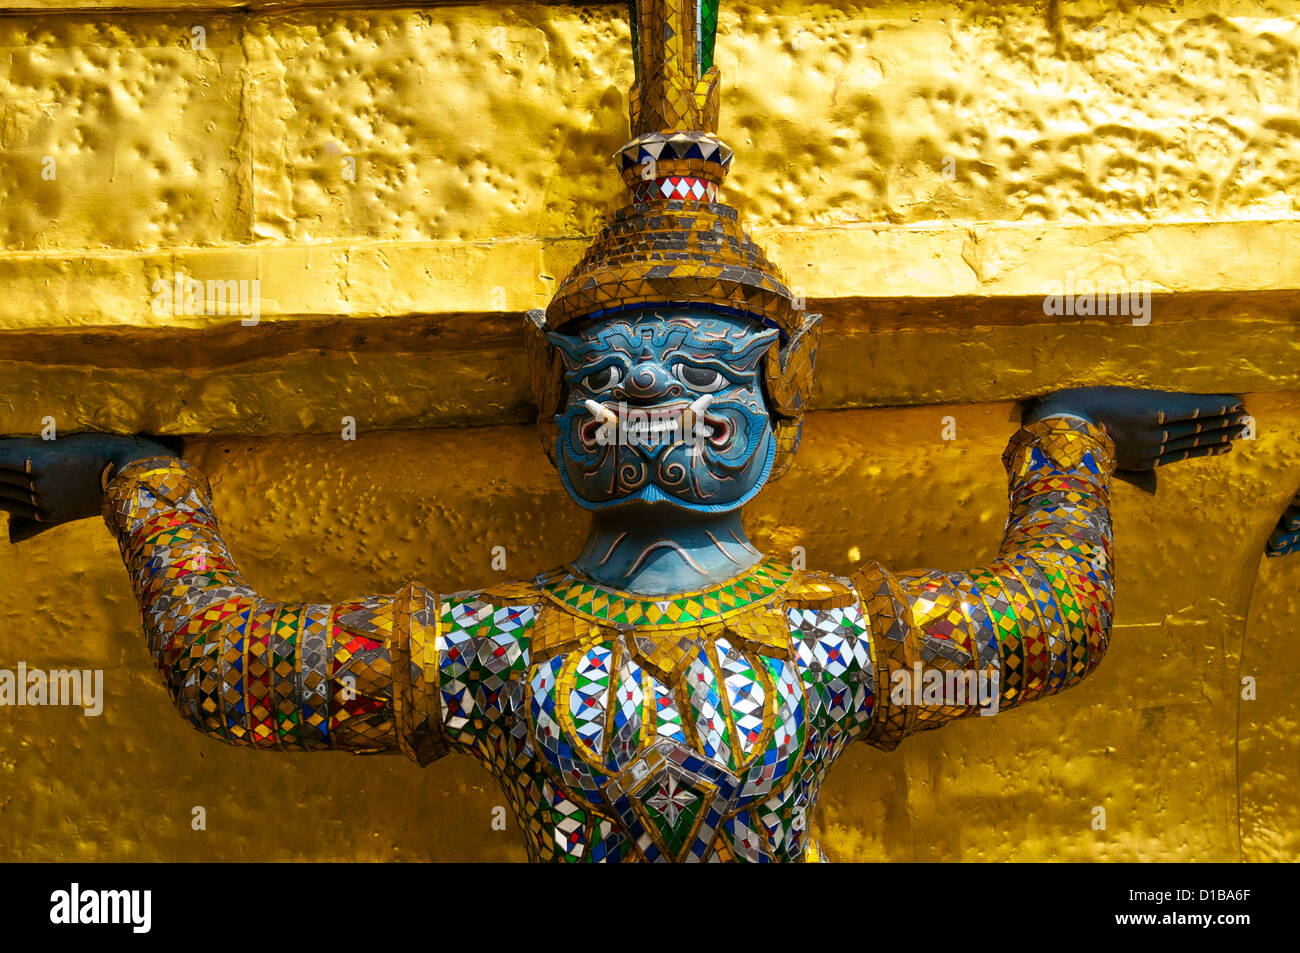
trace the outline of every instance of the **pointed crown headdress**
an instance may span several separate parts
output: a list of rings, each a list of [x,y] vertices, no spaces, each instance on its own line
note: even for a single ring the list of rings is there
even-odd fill
[[[791,463],[811,382],[820,318],[797,310],[785,276],[741,227],[736,209],[719,201],[720,189],[731,164],[732,150],[717,137],[721,75],[713,61],[720,0],[629,0],[636,79],[629,93],[632,138],[617,155],[631,201],[612,215],[579,262],[560,283],[547,311],[531,314],[529,348],[544,444],[554,459],[554,416],[564,397],[558,357],[546,346],[544,334],[631,310],[678,306],[737,316],[780,331],[780,346],[771,350],[764,374],[765,391],[775,418],[778,448],[771,478],[780,475]]]

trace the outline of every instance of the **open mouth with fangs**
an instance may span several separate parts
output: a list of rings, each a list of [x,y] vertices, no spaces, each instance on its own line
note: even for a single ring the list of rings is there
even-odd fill
[[[580,424],[579,433],[582,444],[587,448],[618,445],[658,449],[681,443],[693,443],[701,440],[715,447],[726,446],[733,434],[733,424],[724,417],[711,415],[706,412],[714,397],[707,393],[693,402],[679,401],[647,407],[629,406],[623,403],[608,405],[589,399],[584,402],[591,416]]]

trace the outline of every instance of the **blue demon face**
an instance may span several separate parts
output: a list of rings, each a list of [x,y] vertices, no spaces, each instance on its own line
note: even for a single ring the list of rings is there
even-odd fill
[[[753,497],[767,480],[776,448],[761,385],[762,359],[777,340],[776,330],[761,330],[745,320],[686,309],[637,312],[589,324],[575,336],[552,334],[548,338],[560,350],[565,367],[567,403],[558,417],[557,455],[564,487],[580,505],[593,510],[635,501],[667,504],[695,512],[723,512],[737,508]]]

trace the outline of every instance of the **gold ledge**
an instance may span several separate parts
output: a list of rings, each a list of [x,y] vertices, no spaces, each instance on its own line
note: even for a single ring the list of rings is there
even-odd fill
[[[454,312],[364,316],[300,314],[264,317],[246,327],[235,314],[203,324],[185,318],[170,326],[92,325],[0,331],[0,360],[39,366],[83,366],[91,368],[215,370],[298,354],[344,353],[353,356],[391,354],[457,354],[465,362],[490,359],[513,360],[523,350],[521,329],[527,312]],[[1193,335],[1211,335],[1211,328],[1238,334],[1235,351],[1291,380],[1296,376],[1289,362],[1300,365],[1300,291],[1158,293],[1141,302],[1143,314],[1046,315],[1044,297],[869,297],[814,298],[807,301],[808,311],[822,314],[826,333],[821,363],[843,352],[865,357],[890,334],[900,337],[944,331],[950,340],[968,341],[997,330],[1004,338],[1050,334],[1062,339],[1103,340],[1108,351],[1150,347],[1163,326],[1187,326]],[[1268,354],[1256,354],[1268,342]]]
[[[118,335],[117,347],[73,333],[37,336],[25,357],[13,349],[22,339],[12,335],[0,361],[0,376],[9,386],[0,410],[0,434],[35,435],[52,416],[62,432],[97,430],[170,434],[258,435],[332,432],[349,417],[370,431],[477,426],[530,421],[534,415],[521,336],[502,327],[494,343],[441,347],[436,338],[411,345],[420,325],[411,323],[398,335],[365,337],[354,322],[317,329],[315,342],[270,328],[247,329],[247,339],[196,334],[185,341],[168,332],[160,340],[131,333]],[[894,326],[870,330],[830,316],[819,357],[814,406],[822,410],[1014,400],[1077,384],[1123,384],[1176,390],[1236,393],[1300,389],[1300,345],[1293,298],[1287,315],[1277,315],[1275,296],[1268,295],[1258,314],[1242,317],[1252,306],[1249,298],[1222,296],[1188,305],[1182,320],[1156,318],[1147,326],[1094,322],[1065,324],[990,323],[989,317],[967,327],[901,326],[902,313],[894,313]],[[68,354],[57,353],[59,339],[67,340]]]
[[[372,431],[524,422],[533,414],[519,327],[527,308],[545,306],[555,282],[581,254],[586,240],[533,238],[475,242],[264,244],[155,253],[18,254],[0,258],[0,369],[12,395],[0,409],[0,433],[34,434],[53,416],[62,430],[249,435],[330,432],[348,415]],[[1178,223],[1136,227],[1086,225],[774,229],[761,237],[811,291],[807,307],[826,316],[814,406],[825,409],[1013,400],[1076,384],[1115,383],[1186,390],[1246,392],[1300,388],[1300,264],[1282,252],[1300,237],[1300,222]],[[155,314],[149,290],[178,273],[201,281],[258,280],[259,322],[245,327],[242,315]],[[1141,316],[1044,314],[1044,293],[1087,278],[1102,288],[1136,282],[1152,292]]]
[[[436,352],[443,355],[485,351],[521,351],[522,313],[457,313],[358,318],[302,315],[244,325],[234,316],[206,327],[183,324],[172,327],[99,326],[0,332],[0,361],[12,361],[35,365],[59,365],[113,368],[212,370],[295,354],[347,353],[351,355]]]
[[[209,328],[240,324],[240,315],[188,315],[155,308],[155,288],[180,274],[202,281],[259,281],[260,321],[314,321],[419,315],[517,313],[546,305],[558,281],[580,257],[588,238],[525,237],[478,241],[273,243],[132,253],[113,251],[9,253],[0,259],[0,282],[8,290],[0,304],[0,332],[125,327],[144,329]],[[1086,279],[1099,287],[1145,287],[1153,294],[1290,292],[1300,288],[1300,259],[1290,252],[1300,240],[1300,220],[1109,224],[994,224],[754,229],[755,236],[787,273],[795,291],[824,306],[839,300],[941,300],[951,298],[1034,299]]]

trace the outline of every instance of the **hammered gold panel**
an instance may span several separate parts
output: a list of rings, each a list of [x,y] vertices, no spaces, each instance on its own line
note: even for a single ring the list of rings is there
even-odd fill
[[[1300,165],[1299,108],[1291,91],[1291,67],[1300,52],[1300,22],[1291,4],[1187,4],[1174,15],[1161,5],[1070,4],[1062,8],[1028,4],[837,4],[833,7],[783,3],[722,8],[718,61],[724,79],[720,136],[738,151],[727,195],[754,225],[832,225],[865,222],[1224,219],[1294,217]],[[256,31],[271,36],[286,109],[284,157],[294,171],[291,236],[471,237],[591,231],[618,191],[609,157],[627,135],[622,91],[632,82],[624,10],[616,4],[575,11],[530,5],[399,11],[346,15],[326,10],[257,21]],[[350,189],[339,178],[340,155],[353,155],[364,170]]]
[[[202,50],[193,49],[192,16],[100,15],[84,18],[68,16],[0,17],[0,246],[21,250],[179,246],[250,240],[251,210],[244,187],[250,171],[240,160],[244,93],[241,17],[206,15]]]
[[[321,8],[236,14],[207,11],[6,17],[3,24],[6,182],[4,242],[16,248],[170,246],[247,240],[250,214],[256,238],[482,238],[591,232],[622,189],[610,158],[626,136],[625,91],[632,78],[622,6],[488,5],[354,11]],[[1111,5],[962,4],[808,6],[786,1],[774,6],[723,8],[719,60],[724,86],[721,137],[739,151],[728,195],[754,225],[838,225],[869,221],[1153,221],[1294,217],[1300,162],[1299,116],[1289,71],[1300,49],[1300,23],[1292,4]],[[64,177],[47,184],[38,177],[45,154],[60,160]],[[206,29],[206,50],[190,49],[194,26]]]
[[[625,105],[617,91],[631,82],[627,22],[608,6],[591,13],[568,8],[524,5],[353,12],[312,11],[255,21],[250,43],[270,80],[257,93],[266,100],[266,119],[251,128],[258,154],[266,152],[266,175],[285,180],[284,205],[267,201],[258,211],[260,235],[299,240],[357,236],[391,240],[496,238],[524,234],[563,236],[595,230],[608,203],[623,190],[611,155],[626,137]]]
[[[1300,106],[1294,94],[1294,67],[1300,47],[1300,20],[1292,3],[978,3],[887,3],[785,4],[723,8],[718,59],[724,82],[721,137],[738,151],[729,185],[745,211],[762,223],[831,225],[862,221],[905,223],[932,221],[1148,220],[1293,217],[1298,209],[1294,182],[1300,171]]]
[[[0,433],[32,433],[47,414],[74,427],[227,433],[329,430],[333,397],[368,403],[372,427],[515,422],[525,413],[518,338],[474,339],[460,383],[430,399],[418,362],[394,353],[426,350],[465,332],[464,315],[492,314],[494,326],[546,301],[622,188],[611,157],[623,140],[631,60],[622,5],[497,4],[345,10],[329,5],[264,4],[234,14],[221,2],[199,10],[5,16],[2,234],[0,324],[5,333],[0,359],[32,358],[23,398],[0,407]],[[1297,371],[1295,221],[1295,102],[1278,85],[1293,57],[1300,14],[1292,4],[1185,5],[849,4],[810,6],[726,7],[719,55],[725,84],[722,134],[738,149],[731,199],[828,328],[816,395],[822,407],[1007,399],[1065,383],[1116,382],[1199,389],[1288,389]],[[310,375],[273,386],[265,370],[270,334],[291,368],[308,366],[323,323],[428,316],[414,345],[375,346],[385,335],[360,326],[347,346],[357,364],[335,361],[318,410],[297,408],[285,389],[315,393]],[[1163,298],[1150,328],[1045,318],[1040,295],[1071,276],[1103,283],[1146,282]],[[152,282],[179,272],[196,278],[261,280],[264,327],[237,338],[230,315],[156,315],[151,309]],[[143,330],[203,330],[197,338],[141,337]],[[45,154],[56,157],[56,181],[38,178]],[[205,49],[192,49],[194,26],[203,25]],[[1238,172],[1216,172],[1219,153]],[[171,396],[158,401],[151,373]]]
[[[1070,4],[1062,10],[1027,4],[836,4],[834,8],[784,3],[722,8],[718,62],[724,76],[720,136],[739,152],[727,195],[753,225],[838,225],[864,222],[1121,220],[1293,218],[1300,148],[1290,68],[1300,51],[1300,19],[1289,4],[1194,4],[1173,14],[1160,5]],[[622,91],[631,83],[624,11],[617,4],[572,11],[528,5],[401,11],[347,15],[325,10],[256,21],[283,78],[284,158],[294,171],[290,237],[376,235],[397,238],[522,234],[559,235],[591,230],[618,193],[609,157],[627,135]],[[341,155],[354,155],[361,170],[353,187],[340,181]]]

